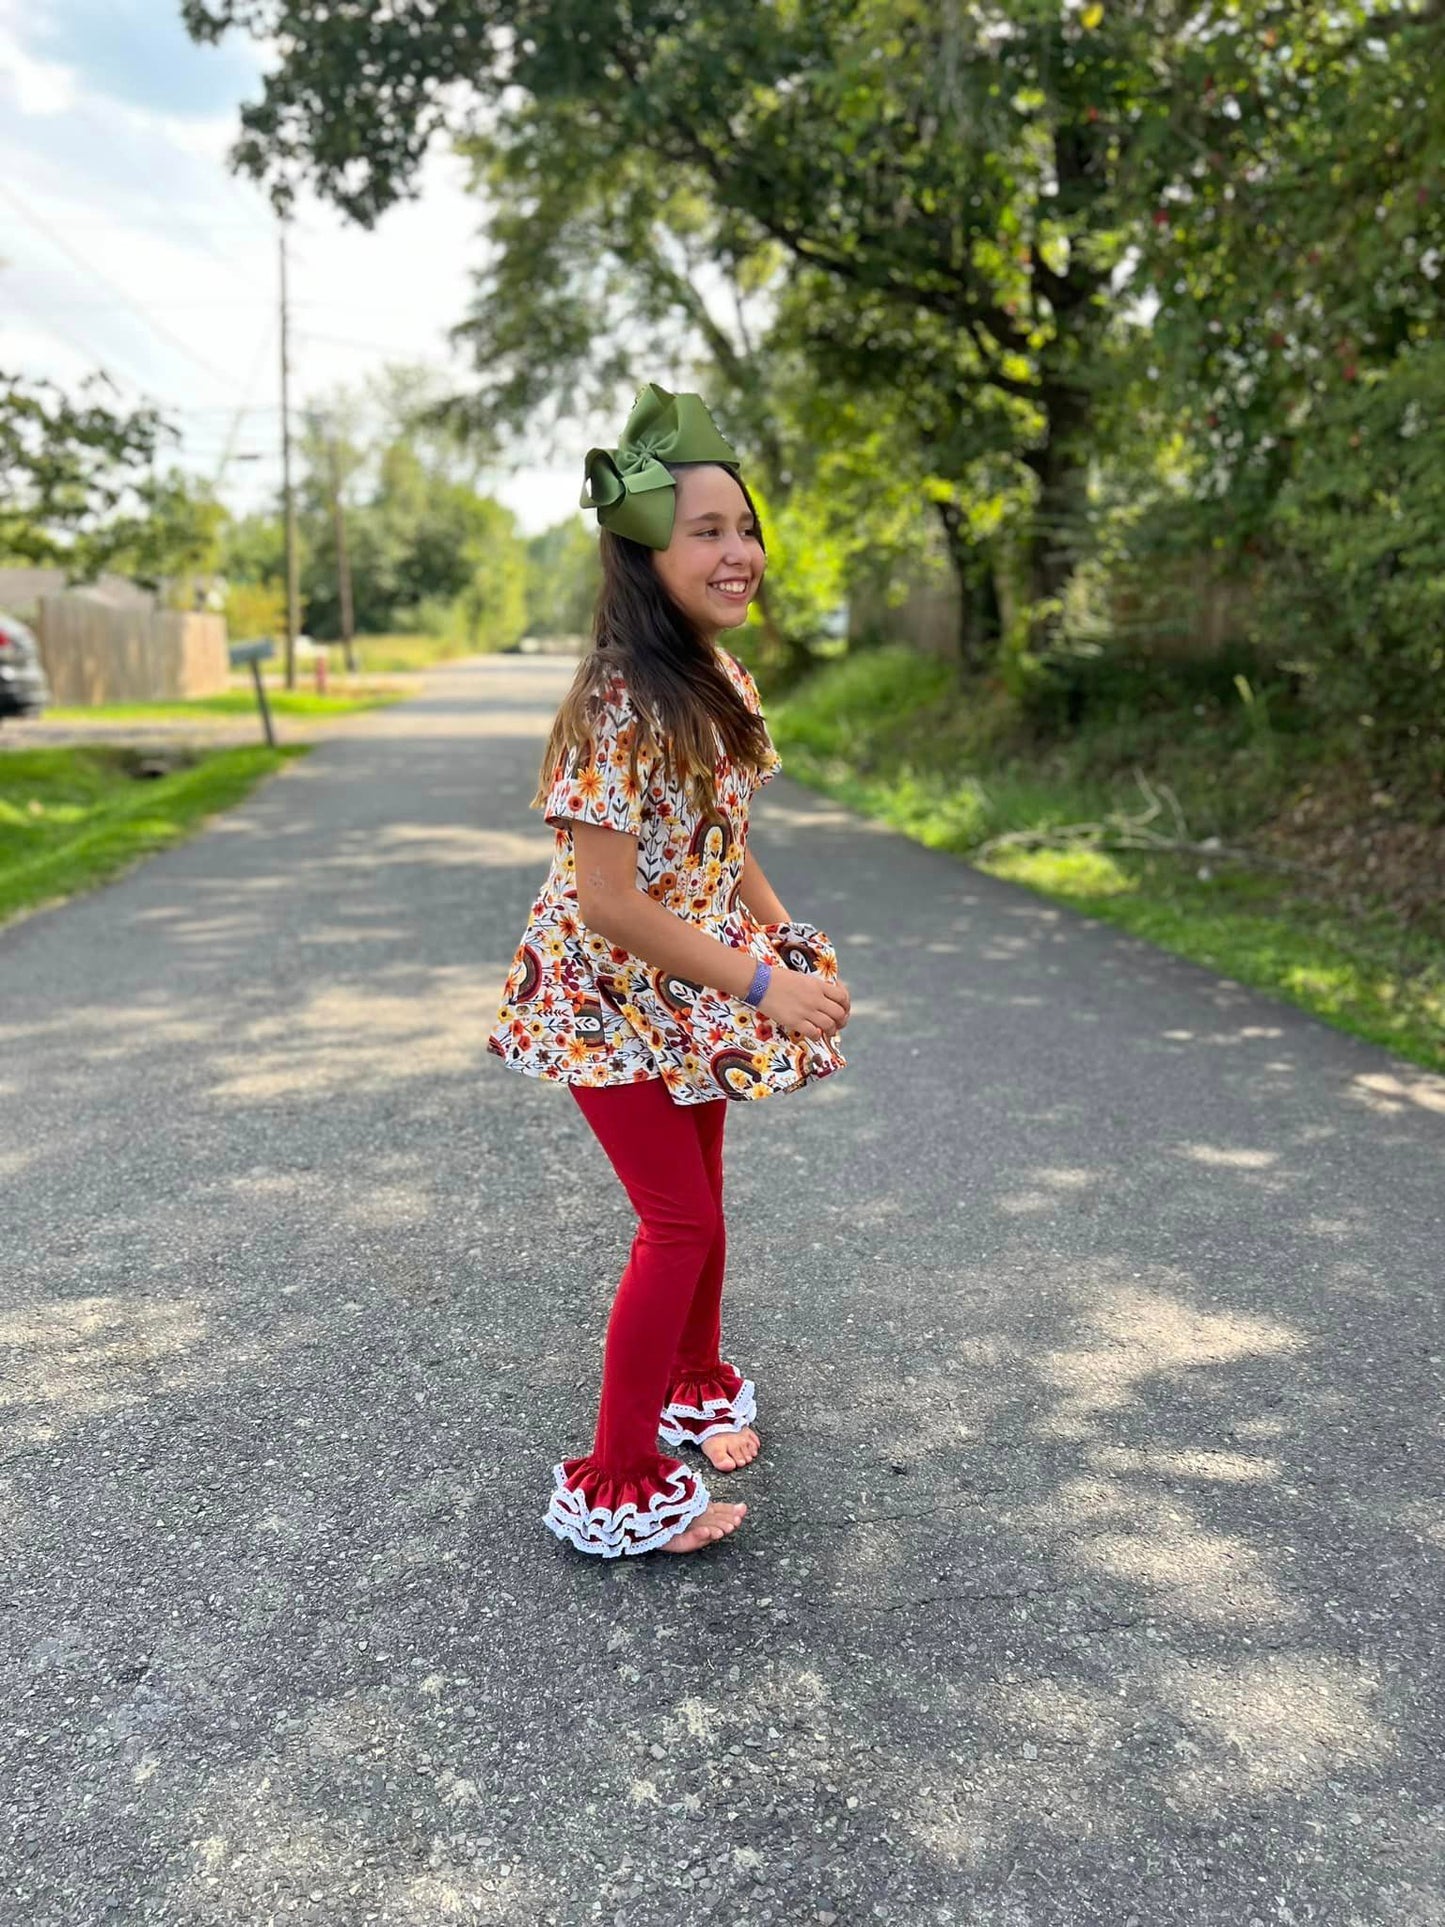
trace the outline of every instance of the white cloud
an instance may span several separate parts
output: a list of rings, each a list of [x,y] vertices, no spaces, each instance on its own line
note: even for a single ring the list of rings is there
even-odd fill
[[[259,458],[229,467],[224,491],[237,507],[258,506],[274,495],[280,476],[276,226],[264,197],[225,168],[237,114],[175,112],[176,75],[153,87],[167,111],[140,102],[134,63],[117,78],[112,54],[84,72],[74,57],[89,13],[85,0],[60,0],[49,16],[71,15],[69,31],[48,33],[44,45],[67,47],[69,62],[47,57],[16,0],[0,0],[0,366],[70,384],[102,365],[132,401],[147,398],[166,408],[184,429],[180,462],[196,473],[216,474],[226,448]],[[477,209],[458,158],[437,152],[422,170],[420,198],[393,209],[368,233],[313,199],[302,201],[291,241],[293,405],[359,381],[387,361],[431,362],[465,383],[468,371],[450,352],[445,333],[466,312],[472,264],[481,259]],[[573,463],[491,478],[491,486],[530,532],[575,511],[583,450],[598,436],[579,424]],[[211,51],[167,44],[169,59],[205,61]]]
[[[76,89],[72,70],[59,62],[33,58],[16,42],[7,25],[8,7],[0,10],[0,65],[6,76],[19,111],[30,116],[54,115],[66,111],[74,101]]]

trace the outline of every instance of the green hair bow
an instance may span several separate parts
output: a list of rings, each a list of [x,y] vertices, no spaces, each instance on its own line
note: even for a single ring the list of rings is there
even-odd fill
[[[601,527],[657,550],[669,546],[675,511],[675,479],[664,463],[713,462],[737,472],[739,461],[735,449],[720,435],[702,398],[694,393],[674,394],[650,382],[639,391],[616,450],[594,448],[588,451],[580,507],[596,509]]]

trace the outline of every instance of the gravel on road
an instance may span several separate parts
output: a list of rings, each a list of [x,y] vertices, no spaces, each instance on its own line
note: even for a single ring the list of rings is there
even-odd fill
[[[788,908],[829,930],[853,996],[847,1072],[814,1089],[729,1114],[727,1351],[758,1383],[761,1458],[713,1487],[751,1507],[735,1537],[694,1557],[588,1561],[542,1527],[552,1463],[590,1445],[604,1321],[633,1224],[623,1193],[565,1091],[511,1074],[484,1051],[504,972],[552,846],[526,799],[570,663],[506,658],[436,672],[415,701],[357,717],[194,839],[84,897],[0,931],[0,1487],[5,1509],[0,1921],[42,1927],[480,1922],[559,1927],[856,1927],[1439,1927],[1445,1920],[1441,1250],[1445,1084],[1301,1014],[866,822],[782,777],[758,797],[752,837]]]

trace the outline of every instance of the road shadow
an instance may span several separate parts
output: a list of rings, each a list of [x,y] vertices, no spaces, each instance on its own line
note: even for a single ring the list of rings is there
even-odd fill
[[[760,798],[753,836],[784,901],[833,935],[855,1000],[845,1073],[797,1097],[729,1111],[727,1351],[758,1380],[761,1460],[713,1486],[752,1508],[734,1540],[690,1559],[585,1560],[541,1527],[552,1461],[590,1443],[603,1329],[632,1214],[570,1098],[487,1059],[484,1036],[552,838],[525,809],[558,665],[463,670],[272,779],[210,833],[76,903],[0,932],[0,1099],[9,1117],[0,1346],[13,1726],[3,1766],[16,1817],[12,1888],[31,1918],[591,1921],[1056,1923],[1441,1922],[1441,1878],[1440,1112],[1435,1081],[1294,1011],[871,826],[782,779]]]

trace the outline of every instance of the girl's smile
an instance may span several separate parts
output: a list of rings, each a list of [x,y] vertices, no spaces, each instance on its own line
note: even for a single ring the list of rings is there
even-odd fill
[[[655,570],[672,599],[703,633],[715,636],[720,629],[735,627],[743,622],[764,574],[766,559],[752,511],[736,479],[720,465],[684,467],[677,474],[673,533],[667,549],[654,552]]]
[[[751,596],[753,588],[752,578],[748,575],[737,578],[730,578],[710,584],[714,591],[728,601],[747,603]]]

